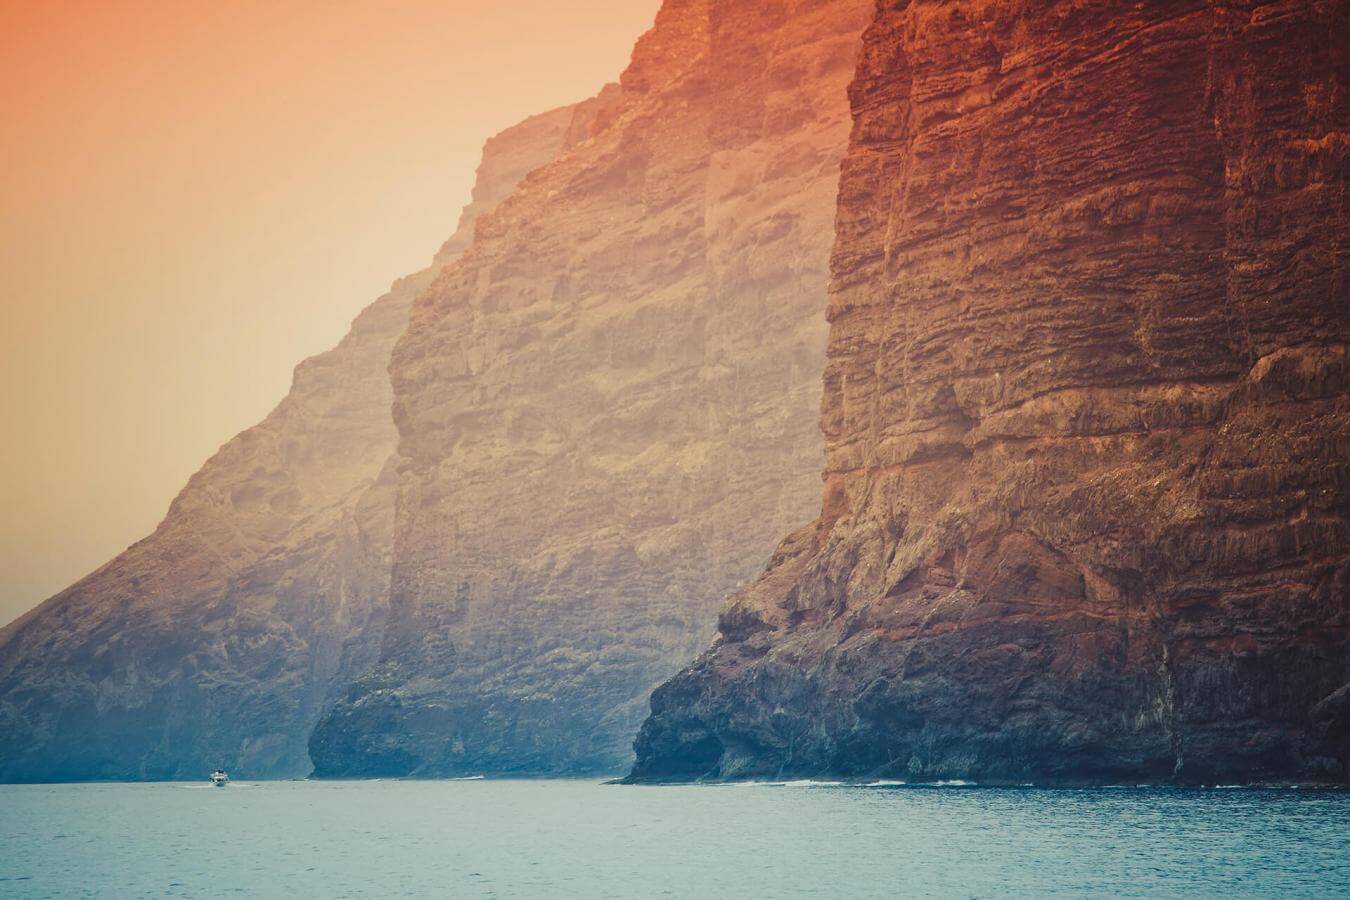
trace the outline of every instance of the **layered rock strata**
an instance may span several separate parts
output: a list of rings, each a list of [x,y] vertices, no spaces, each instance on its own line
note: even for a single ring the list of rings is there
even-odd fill
[[[668,0],[589,129],[572,150],[533,174],[479,226],[475,245],[417,301],[392,366],[402,462],[391,608],[381,661],[316,728],[310,748],[319,776],[622,772],[651,687],[706,646],[719,600],[761,568],[779,535],[813,515],[821,456],[818,416],[825,336],[823,312],[839,165],[849,129],[846,89],[871,0]]]
[[[1344,4],[1316,2],[1046,2],[916,0],[879,3],[851,90],[854,125],[840,190],[822,426],[827,440],[824,502],[817,522],[784,541],[762,578],[729,602],[715,647],[656,691],[638,742],[634,781],[822,775],[1001,782],[1228,782],[1350,779],[1350,314],[1345,281],[1346,19]]]
[[[377,661],[389,587],[396,474],[392,459],[396,444],[387,367],[394,344],[406,325],[411,300],[470,243],[475,220],[509,192],[526,172],[559,153],[575,120],[588,121],[589,112],[566,108],[532,118],[487,142],[471,204],[430,268],[401,280],[360,314],[339,346],[298,366],[290,393],[264,421],[228,442],[191,478],[155,531],[110,562],[0,632],[0,781],[198,778],[219,765],[242,777],[304,776],[311,768],[306,749],[309,730],[334,693]]]

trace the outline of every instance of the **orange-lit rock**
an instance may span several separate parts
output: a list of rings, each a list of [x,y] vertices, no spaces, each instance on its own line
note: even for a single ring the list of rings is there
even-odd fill
[[[639,742],[635,780],[819,775],[999,781],[1346,781],[1350,775],[1350,305],[1344,280],[1346,108],[1344,6],[1318,2],[929,2],[880,3],[851,92],[855,124],[839,196],[822,423],[827,441],[825,507],[817,523],[786,540],[761,580],[735,597],[721,619],[721,642],[655,693]]]

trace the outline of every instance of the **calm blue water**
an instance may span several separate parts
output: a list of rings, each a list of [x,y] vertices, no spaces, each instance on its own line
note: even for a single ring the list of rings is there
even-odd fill
[[[332,897],[422,895],[446,897],[831,897],[1067,895],[1074,896],[1350,896],[1350,795],[1302,791],[1109,789],[1066,791],[782,785],[633,788],[578,781],[284,782],[233,785],[224,789],[187,784],[0,786],[0,896],[239,896]]]

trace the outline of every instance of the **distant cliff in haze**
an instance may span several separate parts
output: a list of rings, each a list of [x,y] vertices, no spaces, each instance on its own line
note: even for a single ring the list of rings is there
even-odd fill
[[[559,152],[581,111],[569,107],[529,119],[487,142],[471,204],[429,268],[401,280],[360,314],[339,346],[298,366],[290,393],[264,421],[225,444],[186,485],[154,533],[0,632],[0,781],[197,778],[219,765],[245,777],[303,776],[312,769],[305,746],[310,729],[335,692],[377,660],[385,618],[393,537],[396,439],[387,366],[414,297],[469,244],[477,217],[489,210],[530,170]]]
[[[651,688],[706,646],[721,599],[763,565],[779,534],[810,518],[818,494],[821,440],[817,424],[826,324],[823,315],[839,164],[849,129],[846,89],[871,0],[667,0],[584,139],[532,175],[479,226],[475,244],[416,304],[392,365],[402,465],[389,623],[380,662],[317,727],[310,747],[318,775],[622,772]]]

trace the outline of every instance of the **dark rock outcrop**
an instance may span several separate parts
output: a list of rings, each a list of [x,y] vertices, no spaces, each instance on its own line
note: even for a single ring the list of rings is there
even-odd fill
[[[821,456],[817,419],[826,327],[822,314],[839,170],[849,128],[846,89],[872,0],[667,0],[616,89],[602,96],[596,119],[571,151],[533,174],[479,226],[475,244],[418,302],[392,362],[402,462],[391,607],[382,660],[316,728],[310,747],[318,776],[613,772],[625,769],[650,688],[706,646],[719,600],[761,568],[779,535],[813,515]]]
[[[589,120],[585,107],[538,115],[488,141],[473,196],[456,233],[440,250],[430,268],[396,282],[391,291],[363,311],[339,346],[298,366],[289,396],[262,422],[228,442],[192,477],[154,533],[0,632],[0,781],[197,778],[220,765],[243,777],[303,776],[311,771],[306,746],[311,727],[333,695],[378,659],[388,594],[396,478],[388,362],[395,342],[404,329],[412,299],[469,244],[476,218],[511,191],[524,174],[560,151],[575,119]]]
[[[879,3],[851,91],[854,125],[839,196],[822,423],[828,447],[821,518],[783,543],[763,577],[729,602],[713,649],[654,693],[632,780],[830,775],[1005,782],[1350,780],[1350,306],[1344,281],[1347,11],[1337,2],[914,2]]]

